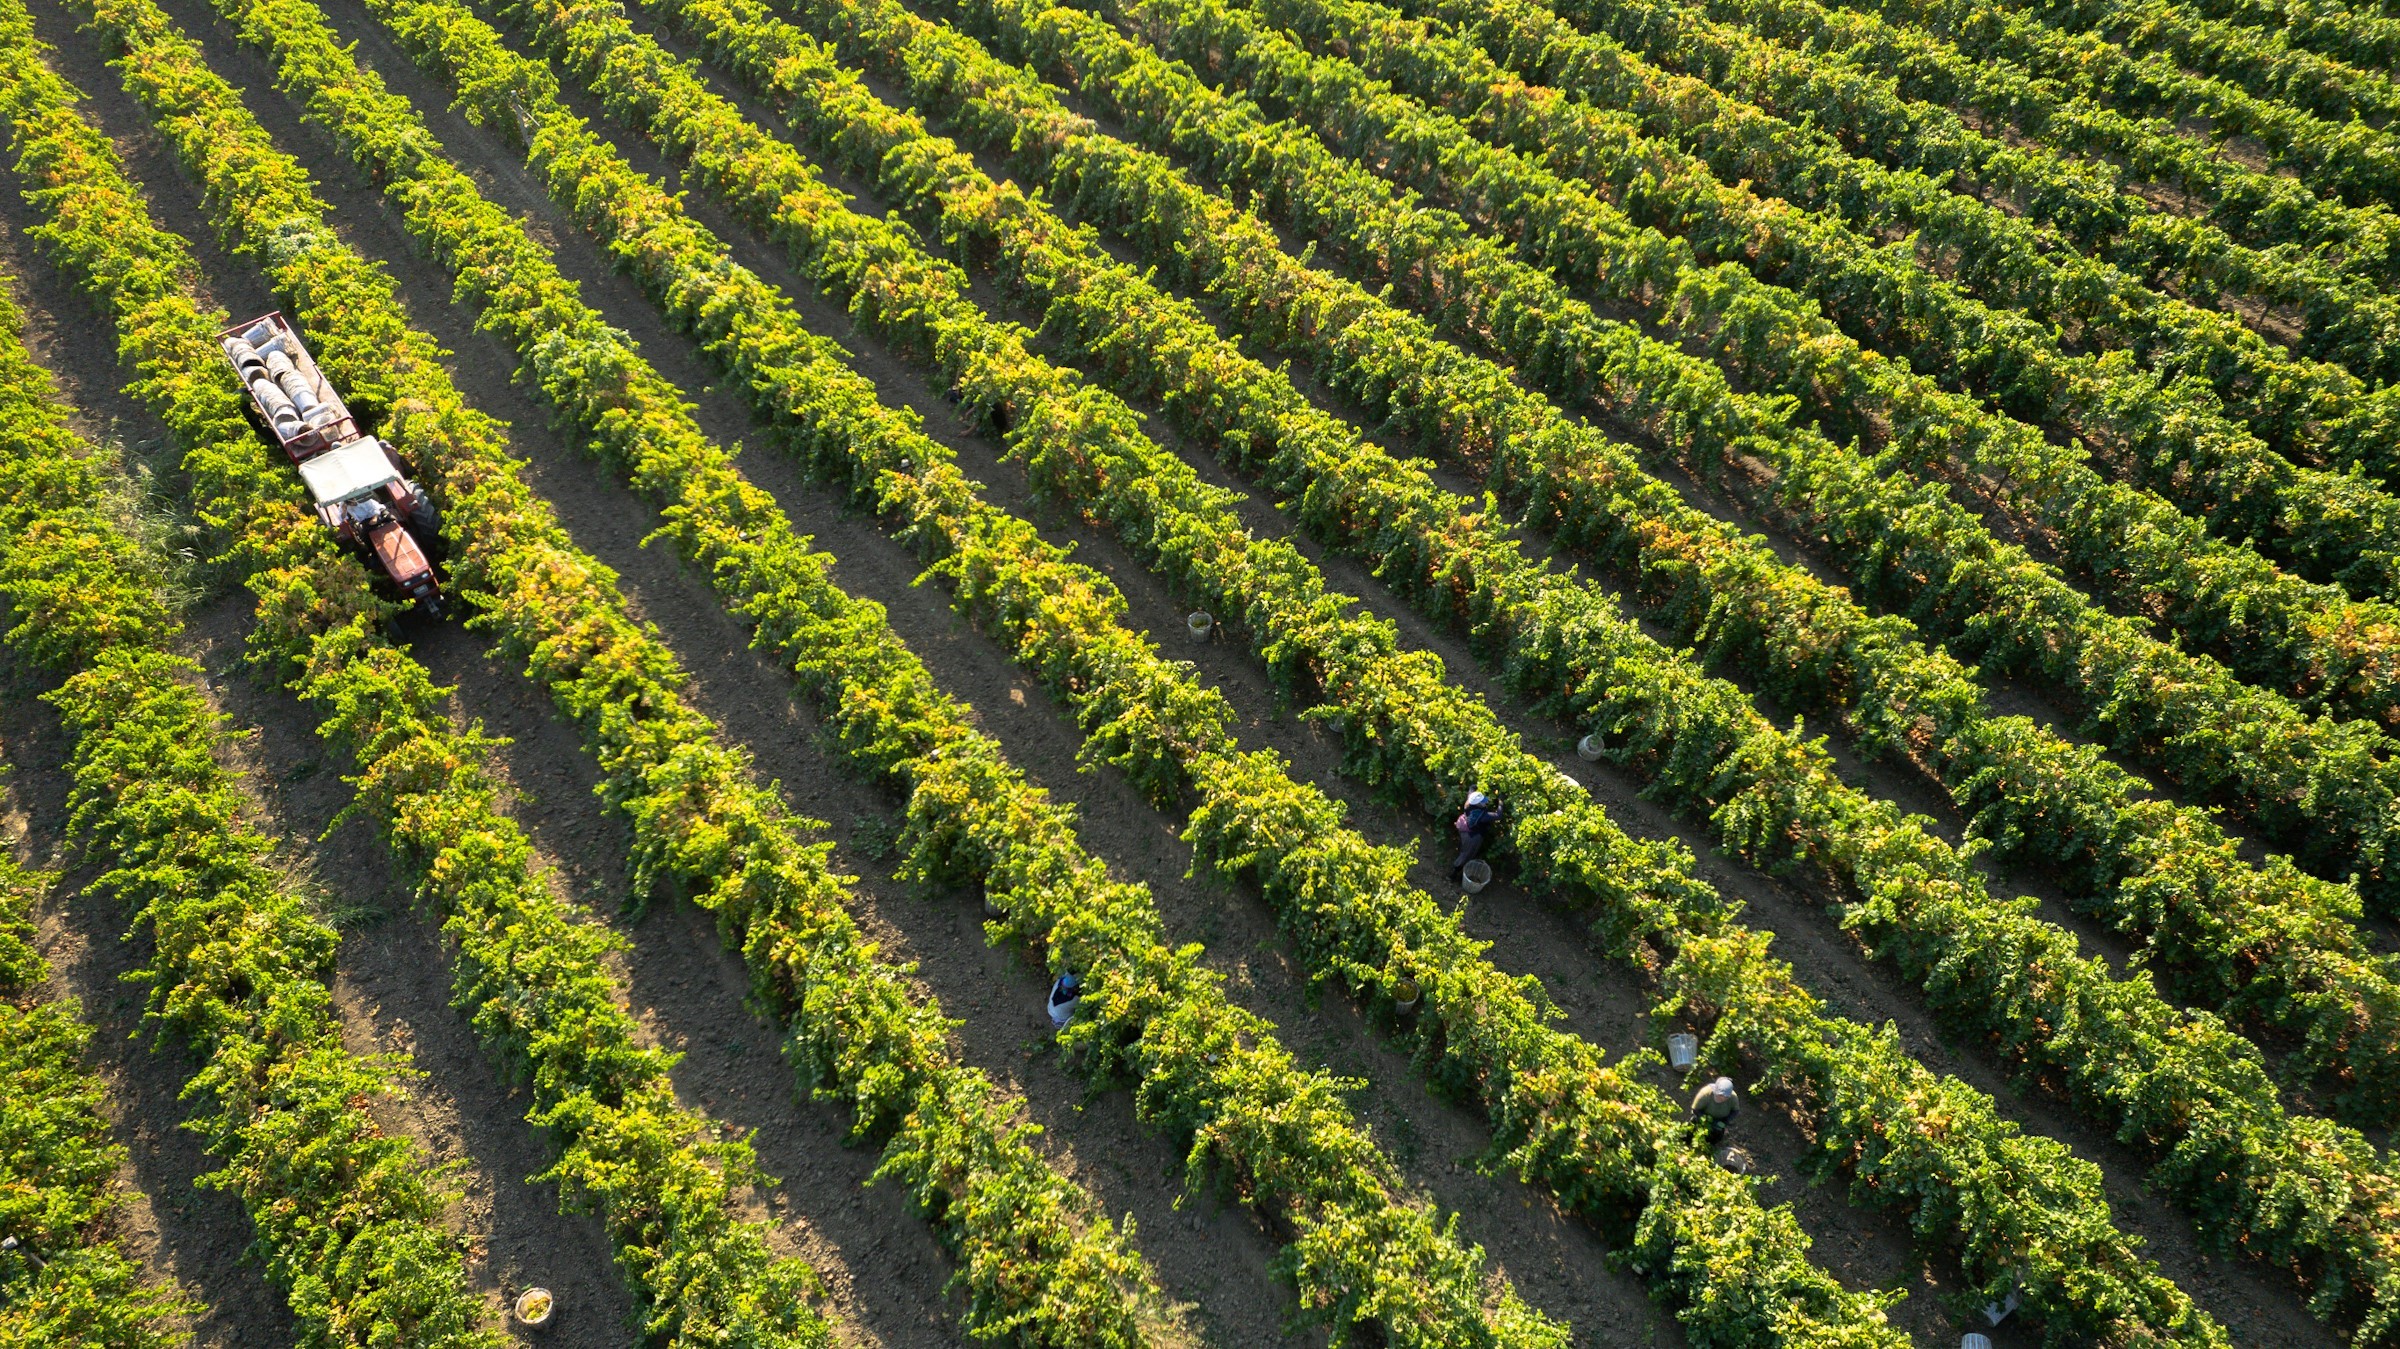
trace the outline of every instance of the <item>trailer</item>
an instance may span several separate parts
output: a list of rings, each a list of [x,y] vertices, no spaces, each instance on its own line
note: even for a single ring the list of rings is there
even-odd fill
[[[363,430],[280,311],[223,330],[217,337],[262,424],[295,465],[325,526],[431,615],[442,613],[441,589],[423,541],[434,537],[435,511],[421,488],[407,477],[389,446]]]

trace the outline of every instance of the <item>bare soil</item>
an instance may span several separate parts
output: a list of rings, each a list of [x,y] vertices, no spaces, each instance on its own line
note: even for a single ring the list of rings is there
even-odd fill
[[[1182,1192],[1180,1150],[1134,1121],[1126,1093],[1090,1090],[1050,1053],[1039,1008],[1047,976],[1012,951],[987,945],[972,895],[914,895],[877,860],[897,803],[843,775],[816,742],[816,722],[695,577],[665,551],[640,546],[656,515],[584,458],[508,373],[515,361],[449,302],[449,278],[415,251],[376,192],[272,89],[265,63],[230,41],[198,0],[167,5],[287,148],[312,163],[349,239],[390,266],[417,321],[459,353],[452,366],[472,400],[511,422],[534,483],[692,669],[695,696],[800,811],[828,822],[841,868],[857,875],[860,917],[961,1024],[960,1050],[1022,1100],[1057,1162],[1139,1226],[1138,1243],[1202,1341],[1244,1345],[1290,1338],[1290,1294],[1273,1273],[1274,1241],[1246,1214]],[[1532,1304],[1573,1324],[1578,1344],[1679,1343],[1680,1334],[1589,1230],[1523,1185],[1475,1166],[1489,1135],[1476,1111],[1435,1098],[1341,998],[1316,999],[1257,898],[1190,878],[1179,822],[1149,809],[1115,772],[1078,773],[1074,724],[990,642],[955,616],[908,552],[768,450],[743,464],[838,561],[841,583],[888,606],[895,627],[1035,780],[1078,808],[1087,844],[1155,892],[1175,938],[1203,941],[1243,1002],[1276,1021],[1302,1060],[1364,1079],[1357,1109],[1414,1184],[1453,1213]],[[873,1152],[845,1144],[846,1113],[796,1095],[773,1026],[746,1005],[747,978],[699,913],[684,905],[633,906],[623,870],[625,829],[597,803],[593,764],[538,691],[456,626],[424,626],[416,648],[470,714],[513,741],[500,753],[518,814],[568,891],[625,933],[629,1001],[659,1041],[685,1053],[675,1079],[685,1101],[755,1135],[782,1235],[824,1275],[846,1339],[859,1345],[960,1345],[946,1254],[892,1186],[871,1184]],[[523,1182],[545,1159],[519,1096],[483,1057],[447,997],[447,949],[388,876],[378,844],[354,823],[315,844],[314,872],[344,903],[343,1006],[359,1045],[411,1046],[429,1077],[394,1120],[464,1166],[462,1222],[488,1236],[477,1277],[496,1292],[533,1279],[560,1291],[579,1343],[623,1342],[627,1304],[596,1223],[557,1215],[553,1189]],[[2248,1344],[2326,1344],[2283,1279],[2200,1254],[2188,1218],[2139,1189],[2140,1160],[2044,1101],[2019,1097],[1974,1047],[1945,1044],[1913,990],[1859,953],[1810,897],[1716,854],[1705,834],[1645,800],[1627,776],[1574,760],[1571,729],[1542,721],[1492,687],[1469,652],[1392,601],[1360,568],[1299,541],[1332,578],[1429,650],[1639,836],[1680,838],[1837,1011],[1898,1023],[1912,1052],[1993,1092],[2007,1115],[2101,1163],[2120,1225],[2149,1237],[2164,1268]],[[1338,774],[1338,746],[1283,707],[1256,664],[1233,645],[1182,643],[1183,602],[1111,539],[1045,505],[943,397],[695,194],[691,205],[752,265],[795,296],[812,325],[843,343],[889,401],[914,407],[1001,500],[1125,589],[1135,622],[1196,663],[1240,711],[1245,743],[1278,748],[1301,775],[1344,800],[1370,836],[1419,848],[1418,880],[1445,894],[1442,823],[1375,802]],[[700,405],[703,425],[728,443],[762,432],[648,304],[549,204],[507,147],[444,110],[447,99],[400,56],[355,0],[336,0],[327,11],[495,197],[555,243],[559,266]],[[1920,1266],[1904,1228],[1798,1176],[1807,1139],[1789,1109],[1773,1101],[1744,1115],[1735,1136],[1766,1161],[1828,1266],[1852,1285],[1907,1289],[1896,1316],[1921,1343],[1956,1342],[1949,1268]],[[1647,996],[1630,976],[1593,953],[1573,918],[1505,883],[1465,911],[1501,966],[1538,975],[1579,1032],[1614,1053],[1648,1042]],[[195,643],[231,713],[264,731],[251,750],[290,833],[313,839],[347,795],[288,694],[236,669],[243,606],[221,599],[195,616]],[[36,22],[152,191],[162,220],[187,235],[237,312],[271,307],[250,271],[214,249],[190,190],[56,0],[35,0]],[[219,1195],[199,1194],[197,1218],[162,1221],[159,1264],[207,1294],[228,1344],[289,1342],[277,1297],[230,1259],[247,1232]],[[57,764],[55,723],[13,698],[0,725],[13,758]],[[1875,790],[1954,825],[1937,789],[1899,769],[1845,764]],[[195,1168],[154,1147],[141,1187],[170,1209]],[[176,1113],[169,1076],[148,1063],[121,1068],[129,1089]],[[1288,532],[1271,503],[1252,501],[1246,516],[1261,534]],[[74,332],[104,332],[70,296],[54,302]],[[74,349],[112,384],[104,342]],[[633,163],[656,172],[656,156],[619,134]]]
[[[210,592],[190,610],[184,650],[205,668],[209,701],[249,736],[231,747],[264,830],[285,843],[290,876],[344,935],[333,990],[346,1041],[353,1052],[404,1056],[425,1070],[402,1093],[373,1105],[383,1128],[416,1140],[456,1194],[450,1221],[472,1240],[471,1276],[498,1327],[507,1296],[533,1283],[552,1288],[563,1311],[553,1336],[568,1344],[610,1344],[622,1337],[631,1311],[595,1222],[560,1215],[556,1187],[524,1183],[550,1162],[547,1146],[523,1120],[529,1102],[484,1062],[466,1022],[446,1007],[450,952],[431,922],[415,911],[380,842],[363,821],[335,822],[352,797],[337,765],[326,763],[309,713],[243,658],[251,596],[206,575],[194,575]],[[195,1066],[178,1046],[138,1039],[142,994],[122,979],[145,959],[144,944],[120,941],[128,916],[113,900],[88,899],[56,907],[44,927],[49,954],[102,1031],[97,1043],[130,1160],[136,1232],[149,1246],[146,1264],[190,1284],[211,1310],[195,1329],[213,1343],[219,1322],[232,1326],[223,1343],[289,1343],[297,1334],[279,1295],[243,1255],[251,1236],[237,1199],[191,1184],[211,1166],[174,1091]],[[58,376],[87,438],[118,450],[139,477],[162,489],[174,481],[159,427],[117,387],[111,350],[88,336],[108,331],[104,317],[26,246],[21,231],[34,217],[13,191],[0,198],[10,271],[20,282],[31,348]],[[27,748],[12,752],[35,850],[62,856],[65,738],[46,706],[25,702],[8,734]],[[147,506],[172,534],[179,526],[162,490]],[[138,1044],[150,1062],[136,1072],[121,1058]],[[161,1212],[172,1212],[183,1231],[168,1234]],[[255,313],[265,297],[241,296]]]
[[[2000,1100],[2003,1111],[2029,1129],[2061,1138],[2108,1171],[2120,1224],[2151,1239],[2168,1270],[2230,1324],[2250,1328],[2283,1321],[2299,1343],[2316,1343],[2323,1333],[2276,1280],[2247,1269],[2227,1288],[2222,1263],[2199,1253],[2187,1224],[2138,1189],[2140,1163],[2103,1135],[2044,1102],[2023,1100],[1986,1064],[1966,1065],[1941,1039],[1914,993],[1886,968],[1866,963],[1809,898],[1717,855],[1706,837],[1637,795],[1638,783],[1573,759],[1571,728],[1544,724],[1490,683],[1467,650],[1392,600],[1361,567],[1293,538],[1343,588],[1398,625],[1409,642],[1441,653],[1457,683],[1480,694],[1564,769],[1590,783],[1613,815],[1639,835],[1679,837],[1701,857],[1704,876],[1751,906],[1753,920],[1782,936],[1785,954],[1836,1009],[1867,1020],[1898,1019],[1912,1050],[1936,1070],[1959,1073]],[[1619,1006],[1629,1021],[1645,1010],[1637,992],[1608,970],[1598,972],[1572,920],[1525,896],[1502,897],[1504,885],[1477,900],[1487,919],[1513,897],[1516,921],[1476,925],[1503,968],[1535,973],[1570,1012]],[[1940,1338],[1940,1273],[1908,1269],[1908,1244],[1891,1225],[1864,1224],[1831,1191],[1817,1188],[1801,1214],[1821,1243],[1858,1263],[1852,1268],[1827,1255],[1843,1276],[1887,1286],[1913,1278],[1910,1300],[1897,1314],[1921,1336]],[[1416,832],[1422,850],[1418,882],[1440,893],[1448,853],[1438,823],[1374,807],[1334,772],[1339,759],[1329,742],[1309,740],[1296,730],[1269,740],[1318,782],[1374,820],[1368,832],[1387,839]],[[1176,606],[1164,596],[1154,606],[1143,598],[1157,586],[1130,575],[1136,568],[1109,541],[1031,503],[1022,507],[1119,582],[1133,601],[1136,619],[1155,633],[1175,631]],[[1904,769],[1844,758],[1845,775],[1934,818],[1955,838],[1959,820],[1939,788]],[[2046,916],[2066,924],[2091,946],[2121,962],[2126,944],[2068,914],[2054,890],[2044,895]],[[1180,446],[1154,415],[1150,430],[1221,486],[1244,487],[1200,454]],[[1576,1027],[1604,1046],[1639,1044],[1645,1026],[1611,1034],[1603,1013]],[[1254,531],[1288,536],[1288,523],[1267,504],[1253,499],[1244,515]],[[801,283],[774,259],[743,258],[794,292]],[[1022,489],[1019,475],[996,463],[987,474],[1005,492]],[[730,239],[740,231],[697,200],[694,209]],[[769,126],[758,107],[719,79],[715,86]],[[1234,688],[1232,672],[1203,665],[1221,688]],[[1760,1149],[1780,1163],[1798,1153]]]
[[[191,1111],[176,1093],[200,1065],[173,1042],[155,1044],[142,1025],[144,994],[122,979],[142,964],[142,950],[123,941],[127,915],[121,906],[75,893],[92,874],[89,868],[70,871],[42,914],[38,943],[52,965],[55,992],[76,998],[83,1019],[94,1028],[85,1063],[103,1084],[114,1141],[127,1150],[118,1181],[127,1201],[118,1239],[151,1279],[198,1300],[204,1309],[184,1326],[203,1349],[276,1348],[294,1343],[296,1333],[281,1296],[244,1255],[251,1233],[237,1198],[196,1184],[217,1166],[196,1135],[181,1126]],[[67,782],[60,768],[68,747],[54,715],[34,698],[42,688],[12,666],[7,673],[9,696],[0,703],[0,754],[10,766],[11,804],[19,825],[10,832],[36,864],[63,865],[73,861],[61,838]]]

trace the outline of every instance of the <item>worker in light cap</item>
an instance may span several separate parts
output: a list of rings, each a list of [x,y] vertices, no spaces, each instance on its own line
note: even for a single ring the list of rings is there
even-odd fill
[[[1721,1133],[1738,1112],[1741,1103],[1731,1077],[1720,1076],[1699,1088],[1692,1101],[1693,1115],[1707,1123],[1712,1134]]]
[[[1460,837],[1460,847],[1451,869],[1451,879],[1455,882],[1462,881],[1465,864],[1479,856],[1499,830],[1503,807],[1481,790],[1470,792],[1464,809],[1454,822],[1454,828]]]

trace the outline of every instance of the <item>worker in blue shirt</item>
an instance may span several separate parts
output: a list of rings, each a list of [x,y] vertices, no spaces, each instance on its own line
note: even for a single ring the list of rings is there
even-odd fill
[[[1046,1002],[1046,1008],[1055,1030],[1063,1031],[1075,1015],[1082,996],[1082,981],[1074,972],[1064,972],[1054,983]]]

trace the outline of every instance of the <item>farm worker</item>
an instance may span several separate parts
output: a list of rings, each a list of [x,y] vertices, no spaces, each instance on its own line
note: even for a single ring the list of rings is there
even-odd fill
[[[1063,974],[1055,981],[1048,998],[1047,1009],[1055,1030],[1062,1030],[1069,1024],[1079,1003],[1081,985],[1079,977],[1071,972]]]
[[[1469,794],[1464,811],[1454,820],[1454,827],[1460,837],[1460,847],[1451,869],[1451,877],[1454,882],[1462,880],[1465,863],[1478,857],[1498,831],[1503,807],[1478,789]]]
[[[1695,1115],[1708,1122],[1712,1130],[1722,1130],[1739,1111],[1739,1097],[1731,1077],[1720,1076],[1700,1088],[1693,1099],[1692,1110]]]

